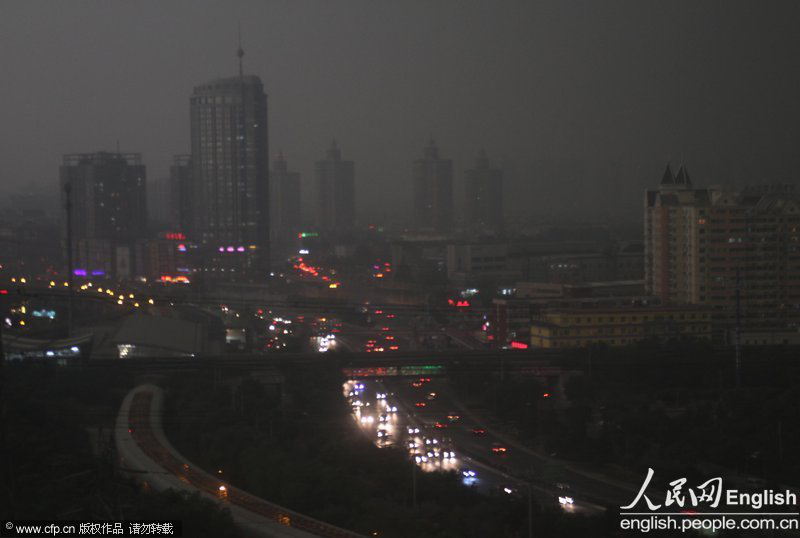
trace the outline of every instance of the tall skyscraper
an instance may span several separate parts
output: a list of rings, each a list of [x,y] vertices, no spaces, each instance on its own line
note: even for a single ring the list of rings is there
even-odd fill
[[[60,171],[60,181],[62,197],[62,208],[66,207],[66,196],[69,191],[71,207],[73,264],[77,275],[113,276],[120,278],[128,278],[134,275],[136,267],[140,262],[135,246],[137,240],[145,238],[147,231],[146,188],[146,170],[139,153],[118,153],[99,152],[92,153],[64,155]],[[62,216],[65,244],[66,248],[67,213],[63,208]]]
[[[184,234],[188,234],[192,228],[192,162],[191,155],[174,155],[170,171],[168,200],[169,212],[168,210],[169,223],[175,230]]]
[[[301,211],[301,186],[299,173],[289,171],[287,162],[281,151],[273,162],[270,178],[271,196],[271,232],[273,241],[285,242],[296,234],[300,227]]]
[[[416,227],[422,230],[427,230],[439,232],[447,232],[451,230],[453,221],[453,164],[451,159],[440,159],[435,142],[431,139],[428,146],[424,150],[424,157],[415,161],[413,167],[413,209]]]
[[[680,168],[676,176],[668,165],[657,190],[647,190],[645,200],[645,284],[648,292],[671,304],[691,303],[709,306],[718,326],[730,329],[735,322],[738,290],[741,327],[746,330],[778,329],[783,328],[795,330],[800,326],[800,196],[787,186],[753,187],[738,191],[694,188],[685,167]]]
[[[503,228],[503,170],[492,168],[484,150],[481,150],[476,161],[475,167],[465,172],[466,215],[468,227],[483,231],[500,232]]]
[[[267,99],[261,80],[256,76],[243,74],[242,63],[243,49],[238,49],[239,63],[239,76],[217,79],[196,87],[191,97],[192,209],[192,227],[189,238],[198,243],[206,266],[202,269],[207,277],[216,276],[231,279],[263,275],[269,266],[269,181],[268,158]]]
[[[317,197],[317,221],[320,231],[335,234],[347,233],[353,229],[355,218],[355,199],[354,162],[341,160],[341,152],[335,140],[333,140],[325,159],[316,162]]]

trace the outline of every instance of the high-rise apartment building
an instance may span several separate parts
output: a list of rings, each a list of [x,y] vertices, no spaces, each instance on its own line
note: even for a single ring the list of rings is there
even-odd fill
[[[645,274],[647,291],[670,304],[698,304],[710,306],[718,328],[731,329],[739,312],[741,328],[747,330],[797,328],[800,323],[800,197],[789,186],[753,187],[738,191],[694,188],[685,167],[681,167],[676,176],[668,166],[658,189],[647,191],[645,199]]]
[[[301,219],[301,186],[299,173],[289,171],[287,161],[281,151],[274,161],[270,177],[271,199],[271,232],[273,241],[285,242],[300,230]]]
[[[197,243],[203,256],[205,277],[215,276],[227,279],[250,278],[264,274],[269,265],[269,181],[268,158],[267,99],[261,80],[256,75],[243,75],[241,63],[243,51],[239,48],[239,76],[217,79],[195,87],[190,100],[191,124],[192,188],[192,225],[189,238]]]
[[[466,171],[465,176],[466,211],[467,225],[476,230],[496,233],[502,231],[503,225],[503,174],[502,170],[492,167],[486,154],[482,149],[478,157],[474,168]]]
[[[114,276],[121,278],[129,278],[135,274],[135,268],[139,261],[134,244],[146,236],[147,226],[146,195],[146,170],[139,153],[121,153],[97,152],[64,155],[60,171],[60,181],[62,197],[62,207],[66,208],[67,195],[71,206],[73,267],[77,275]],[[62,213],[65,247],[66,247],[67,214],[64,208]]]
[[[317,202],[317,223],[321,232],[336,234],[346,233],[352,230],[355,222],[355,195],[354,162],[342,160],[340,150],[335,140],[327,151],[325,159],[316,162]]]
[[[428,146],[424,150],[423,158],[416,160],[413,166],[413,212],[415,220],[415,227],[421,230],[440,232],[447,232],[451,230],[453,221],[453,160],[440,158],[435,142],[431,139]]]

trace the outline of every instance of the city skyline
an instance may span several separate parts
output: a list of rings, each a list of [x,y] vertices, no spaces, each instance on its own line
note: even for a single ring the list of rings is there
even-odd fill
[[[120,8],[120,16],[131,23],[111,36],[78,6],[65,12],[55,27],[36,4],[9,6],[9,20],[39,20],[38,27],[4,28],[7,73],[3,113],[14,139],[0,144],[4,190],[50,181],[61,154],[120,145],[141,152],[154,177],[166,177],[172,155],[189,152],[185,94],[197,81],[234,72],[235,25],[241,19],[249,73],[260,74],[275,106],[270,135],[306,181],[311,178],[318,149],[334,134],[348,146],[364,177],[372,178],[355,200],[360,209],[387,198],[410,202],[410,195],[400,187],[407,179],[402,166],[429,132],[447,146],[454,161],[456,208],[462,207],[461,178],[482,146],[506,172],[506,204],[509,214],[560,209],[605,214],[620,212],[639,219],[638,211],[626,209],[637,197],[617,201],[608,191],[637,191],[669,160],[692,162],[695,174],[711,183],[787,181],[798,166],[790,150],[800,111],[789,97],[797,83],[790,52],[798,37],[786,26],[797,6],[754,12],[744,3],[728,3],[723,14],[707,6],[678,3],[653,10],[631,7],[623,24],[607,6],[574,6],[555,12],[546,4],[539,7],[509,4],[492,8],[411,5],[401,11],[385,11],[356,2],[337,8],[312,3],[270,6],[240,1],[232,11],[215,6],[194,10],[190,19],[180,6]],[[397,32],[393,17],[405,22],[424,13],[409,38],[389,41]],[[454,55],[446,45],[472,30],[480,37]],[[353,25],[371,27],[372,47],[348,34]],[[412,75],[428,77],[434,83],[413,89],[402,81]],[[145,42],[134,30],[146,21],[156,27]],[[595,58],[591,42],[610,39],[603,55]],[[22,94],[15,85],[18,80],[40,81]],[[130,42],[152,53],[138,58],[131,56]],[[741,76],[755,82],[751,90],[734,84]],[[564,41],[584,34],[572,50],[563,49]],[[58,106],[39,89],[55,88]],[[481,38],[502,30],[489,48]],[[189,28],[209,28],[201,41]],[[156,88],[142,83],[156,75],[162,82]],[[715,42],[708,42],[704,28],[714,28]],[[271,31],[256,31],[256,20],[261,20]],[[614,185],[613,189],[599,189],[600,179]],[[86,72],[81,78],[70,75],[76,68]],[[476,73],[467,85],[463,73]],[[169,47],[159,36],[170,36]],[[567,201],[567,191],[579,193]],[[12,53],[24,49],[26,58]],[[50,39],[36,39],[44,31]]]

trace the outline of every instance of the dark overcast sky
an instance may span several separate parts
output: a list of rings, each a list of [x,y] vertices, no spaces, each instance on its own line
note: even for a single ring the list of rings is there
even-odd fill
[[[507,169],[510,210],[640,214],[643,187],[657,182],[666,160],[686,160],[696,184],[796,180],[800,123],[800,2],[752,1],[497,1],[435,0],[412,1],[300,0],[286,1],[48,2],[4,0],[0,7],[0,180],[5,188],[56,182],[60,154],[114,148],[118,138],[123,151],[143,152],[150,180],[166,176],[171,155],[189,150],[188,99],[194,85],[218,76],[235,74],[236,22],[242,21],[246,71],[261,76],[269,93],[271,153],[283,148],[290,165],[310,181],[314,163],[335,135],[346,157],[356,160],[359,208],[364,211],[382,207],[388,199],[403,203],[410,198],[410,168],[431,133],[445,155],[454,158],[459,181],[480,147]]]

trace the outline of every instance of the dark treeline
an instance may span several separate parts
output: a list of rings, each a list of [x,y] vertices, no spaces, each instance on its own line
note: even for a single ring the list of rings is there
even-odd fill
[[[726,363],[704,346],[684,344],[661,347],[643,345],[624,349],[597,348],[581,351],[582,359],[572,358],[571,365],[582,363],[582,368],[564,380],[561,394],[554,380],[541,377],[510,375],[502,371],[482,372],[466,368],[453,374],[454,386],[466,403],[505,423],[505,428],[530,446],[566,460],[582,462],[594,470],[604,470],[639,484],[648,467],[656,469],[660,479],[682,478],[701,479],[722,475],[732,480],[754,477],[775,485],[800,485],[800,462],[791,456],[800,444],[800,390],[796,384],[800,376],[800,363],[796,362],[796,352],[790,348],[776,349],[767,355],[762,351],[744,349],[739,385],[736,381],[735,359],[731,349]],[[542,397],[552,392],[553,398]]]

